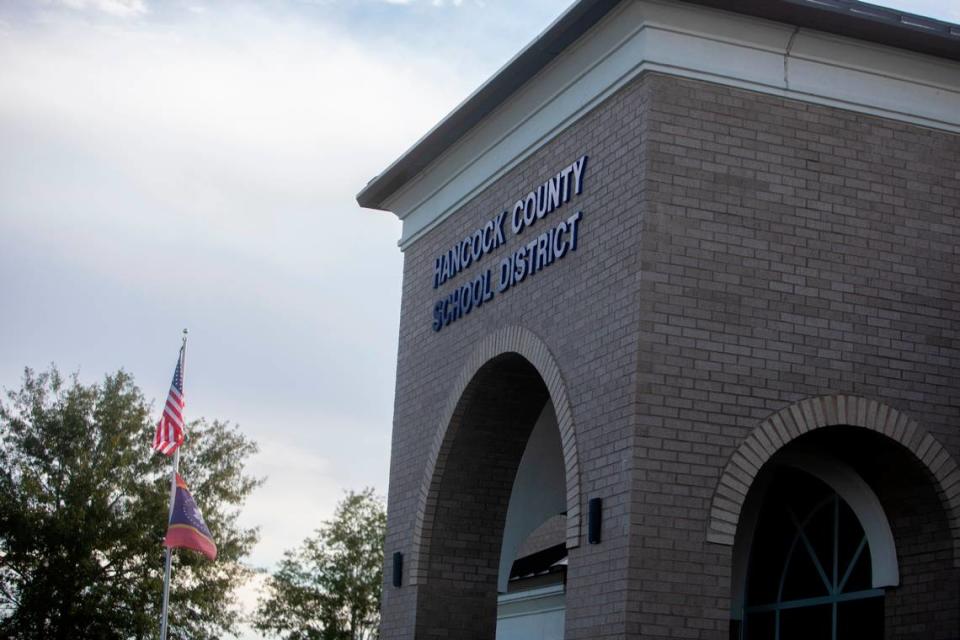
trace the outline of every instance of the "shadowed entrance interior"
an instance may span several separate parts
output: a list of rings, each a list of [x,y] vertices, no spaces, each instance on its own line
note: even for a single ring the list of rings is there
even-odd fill
[[[507,352],[492,359],[479,369],[460,398],[445,437],[431,487],[435,499],[429,502],[425,517],[431,535],[425,536],[421,552],[426,571],[424,580],[418,589],[416,636],[420,638],[443,637],[484,640],[493,640],[496,632],[498,578],[504,526],[513,485],[521,459],[535,424],[549,398],[548,390],[537,370],[523,356]]]
[[[799,438],[776,453],[757,476],[746,499],[738,529],[734,557],[731,637],[740,640],[786,640],[790,638],[863,639],[891,637],[914,638],[958,638],[958,570],[952,566],[952,542],[944,505],[931,472],[907,448],[885,436],[865,428],[840,425],[818,429]],[[915,603],[925,603],[919,611]]]

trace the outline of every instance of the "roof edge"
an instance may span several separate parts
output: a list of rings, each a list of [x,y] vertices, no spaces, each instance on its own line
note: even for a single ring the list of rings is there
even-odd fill
[[[570,7],[522,50],[511,59],[380,174],[373,178],[356,196],[357,202],[364,208],[381,209],[385,200],[418,174],[449,147],[567,48],[571,44],[609,13],[621,0],[580,0]]]
[[[624,0],[579,0],[382,172],[371,180],[356,196],[359,206],[372,209],[386,209],[385,202],[412,180],[521,87]],[[771,20],[800,27],[866,41],[960,62],[960,25],[853,0],[673,0]]]

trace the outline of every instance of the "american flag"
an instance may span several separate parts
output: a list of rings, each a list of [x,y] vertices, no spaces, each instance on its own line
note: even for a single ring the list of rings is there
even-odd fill
[[[167,455],[172,455],[182,443],[184,439],[183,409],[184,405],[183,386],[183,371],[184,349],[181,349],[171,385],[162,416],[157,424],[155,436],[153,442],[153,449]]]

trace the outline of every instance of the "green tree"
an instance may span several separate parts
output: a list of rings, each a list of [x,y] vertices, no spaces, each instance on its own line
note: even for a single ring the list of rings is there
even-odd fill
[[[21,389],[0,400],[0,638],[153,638],[159,635],[165,532],[169,498],[170,459],[152,452],[153,413],[129,374],[122,371],[106,377],[102,383],[84,387],[75,376],[66,382],[55,368],[37,375],[27,368]],[[259,482],[244,472],[244,463],[257,447],[226,423],[200,420],[187,425],[188,440],[181,449],[181,474],[187,481],[218,546],[218,559],[214,563],[189,550],[176,550],[171,591],[170,638],[208,639],[236,631],[240,617],[232,590],[251,572],[240,563],[257,539],[256,531],[237,525],[238,508]]]
[[[254,622],[259,630],[280,636],[288,640],[368,640],[378,638],[380,600],[386,515],[382,501],[369,488],[359,493],[349,492],[338,505],[332,520],[325,522],[313,537],[307,538],[300,548],[285,553],[277,571],[268,579],[266,596],[260,600]]]

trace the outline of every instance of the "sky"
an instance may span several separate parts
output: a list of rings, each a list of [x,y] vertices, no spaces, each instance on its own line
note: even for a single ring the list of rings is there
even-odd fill
[[[0,388],[18,389],[24,366],[43,370],[52,363],[90,384],[123,367],[157,406],[166,395],[184,326],[190,329],[185,382],[188,416],[230,420],[261,447],[248,469],[268,481],[247,501],[242,523],[262,530],[250,564],[268,569],[323,523],[345,491],[369,486],[386,495],[401,284],[400,224],[391,214],[359,209],[355,194],[562,12],[568,2],[485,0],[0,0],[0,301]],[[893,0],[879,4],[960,23],[960,0]],[[248,604],[256,600],[253,586],[242,595]]]

